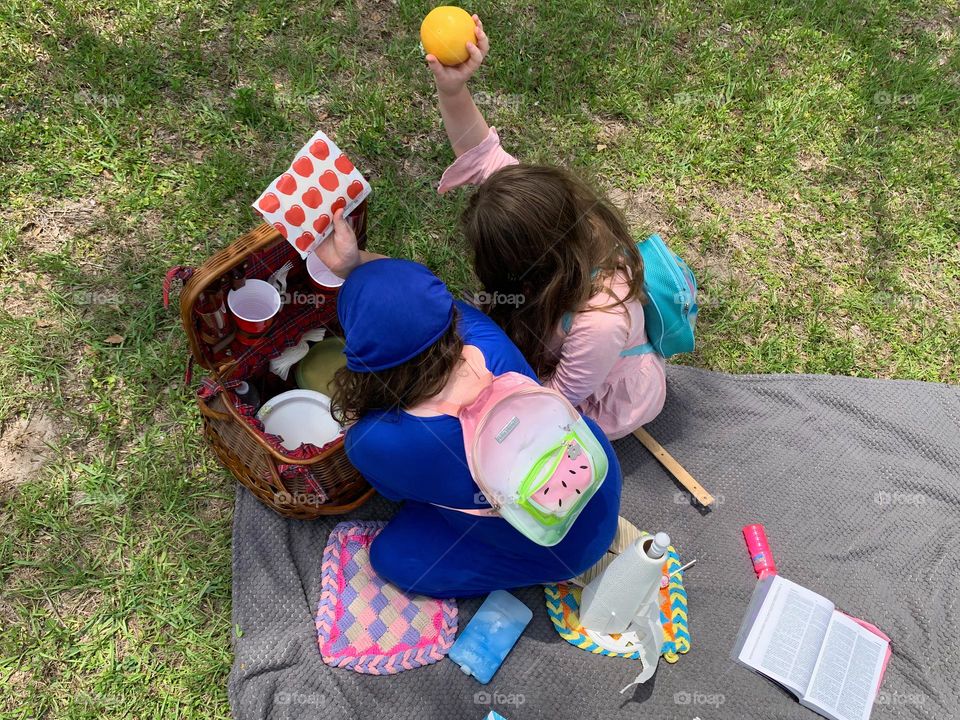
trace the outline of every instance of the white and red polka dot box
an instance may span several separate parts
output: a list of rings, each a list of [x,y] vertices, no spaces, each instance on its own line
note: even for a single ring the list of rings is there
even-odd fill
[[[324,132],[318,131],[298,152],[288,170],[274,180],[253,204],[254,210],[277,229],[297,250],[304,259],[332,232],[332,219],[335,211],[342,207],[346,216],[372,192],[370,185],[348,158]]]

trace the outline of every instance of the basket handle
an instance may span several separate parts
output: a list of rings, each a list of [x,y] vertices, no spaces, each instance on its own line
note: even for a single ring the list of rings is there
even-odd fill
[[[186,266],[174,266],[167,270],[163,283],[163,288],[162,292],[163,298],[163,304],[165,309],[169,308],[169,298],[172,287],[174,281],[179,280],[182,287],[190,278],[194,272],[194,268]]]
[[[175,281],[179,280],[182,288],[192,276],[194,272],[194,268],[186,266],[181,266],[177,265],[168,269],[165,275],[162,286],[162,295],[163,305],[165,309],[169,309],[170,296],[170,292]],[[188,353],[187,364],[184,376],[184,384],[189,385],[192,379],[192,374],[194,359],[193,353]]]
[[[203,400],[198,398],[198,404],[201,414],[206,417],[212,419],[224,422],[233,422],[233,418],[227,413],[221,413],[210,408]]]

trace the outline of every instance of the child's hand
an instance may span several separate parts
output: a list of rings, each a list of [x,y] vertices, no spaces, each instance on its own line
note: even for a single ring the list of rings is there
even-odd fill
[[[476,43],[467,43],[467,49],[470,55],[469,59],[456,66],[444,66],[432,53],[426,56],[427,64],[434,75],[438,91],[443,94],[454,94],[460,91],[466,83],[479,67],[489,50],[489,40],[483,30],[482,22],[475,13],[472,17],[476,27]]]
[[[346,278],[361,262],[357,239],[350,223],[343,218],[343,210],[339,210],[334,213],[333,222],[334,230],[331,236],[318,247],[315,252],[318,257],[333,273],[342,278]]]

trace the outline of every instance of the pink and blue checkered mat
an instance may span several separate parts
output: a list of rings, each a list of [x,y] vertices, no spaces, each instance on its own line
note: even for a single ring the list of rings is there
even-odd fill
[[[339,523],[331,533],[322,559],[321,592],[315,623],[321,657],[326,664],[374,675],[391,674],[433,663],[445,656],[453,642],[457,628],[457,608],[455,599],[438,600],[424,596],[408,594],[377,576],[370,563],[369,547],[386,522],[365,521]]]

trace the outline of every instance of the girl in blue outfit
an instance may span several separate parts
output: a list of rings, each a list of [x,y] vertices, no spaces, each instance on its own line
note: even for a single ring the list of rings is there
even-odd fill
[[[485,314],[453,298],[443,283],[426,267],[407,260],[389,259],[358,251],[350,228],[337,213],[334,237],[321,246],[320,258],[346,280],[337,299],[339,319],[345,334],[347,366],[338,372],[333,407],[339,421],[352,424],[345,435],[348,458],[381,495],[404,504],[371,546],[371,562],[379,575],[406,590],[436,597],[469,597],[505,589],[569,579],[588,569],[604,556],[616,533],[621,487],[620,467],[612,448],[595,422],[586,420],[603,445],[609,461],[608,476],[563,540],[551,548],[533,543],[501,518],[479,517],[440,507],[489,508],[469,473],[459,419],[418,407],[429,398],[464,404],[472,399],[458,379],[468,372],[461,355],[464,345],[478,348],[487,368],[496,375],[512,370],[536,379],[534,372],[502,330]]]

